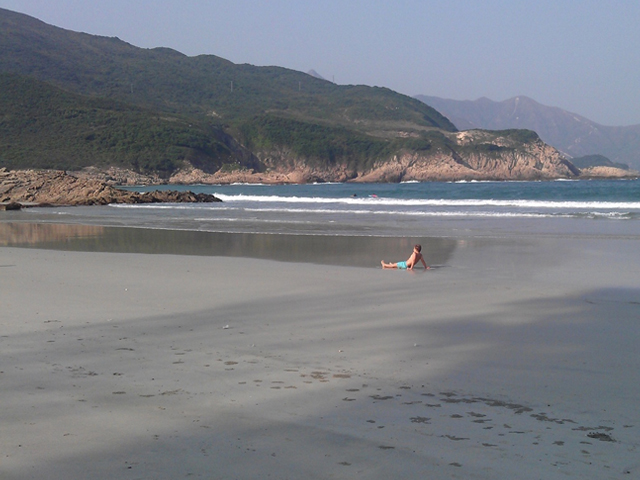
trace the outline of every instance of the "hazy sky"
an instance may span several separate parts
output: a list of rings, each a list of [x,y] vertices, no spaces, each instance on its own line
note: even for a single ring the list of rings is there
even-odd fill
[[[68,29],[119,38],[139,47],[168,46],[188,55],[213,54],[237,63],[281,66],[305,72],[314,69],[327,79],[340,84],[360,84],[384,86],[408,95],[424,94],[460,100],[474,100],[483,96],[498,101],[524,94],[543,104],[563,108],[605,125],[640,125],[640,1],[634,0],[368,0],[55,0],[0,0],[0,7],[29,14],[51,24]]]

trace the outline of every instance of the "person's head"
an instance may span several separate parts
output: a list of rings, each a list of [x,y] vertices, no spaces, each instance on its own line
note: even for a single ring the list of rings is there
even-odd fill
[[[419,253],[421,252],[421,246],[420,244],[416,244],[413,249]]]

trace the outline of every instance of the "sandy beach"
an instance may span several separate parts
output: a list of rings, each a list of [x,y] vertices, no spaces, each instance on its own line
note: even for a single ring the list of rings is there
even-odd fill
[[[356,242],[349,247],[358,264],[330,261],[329,249],[305,255],[304,237],[298,239],[295,261],[239,254],[211,255],[69,251],[0,246],[0,374],[2,406],[0,413],[0,479],[166,479],[189,478],[237,479],[364,478],[494,479],[637,478],[640,474],[640,358],[636,352],[640,334],[639,241],[637,237],[530,235],[516,238],[448,238],[423,242],[428,262],[437,267],[427,271],[382,271],[379,266],[381,248],[393,242],[377,246],[366,265],[367,245]],[[394,251],[385,260],[401,260]]]

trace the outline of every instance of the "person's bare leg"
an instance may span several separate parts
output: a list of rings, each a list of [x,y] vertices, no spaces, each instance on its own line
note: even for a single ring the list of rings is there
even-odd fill
[[[390,269],[397,268],[397,264],[395,263],[385,263],[383,259],[381,262],[381,264],[383,269]]]

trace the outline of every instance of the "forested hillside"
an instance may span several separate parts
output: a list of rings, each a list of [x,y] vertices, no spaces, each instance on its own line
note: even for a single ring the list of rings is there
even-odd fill
[[[70,93],[34,79],[8,74],[0,74],[0,127],[2,132],[0,156],[3,166],[14,168],[22,167],[58,169],[78,169],[88,166],[117,166],[143,172],[157,171],[166,174],[180,167],[184,159],[199,165],[209,164],[219,167],[233,157],[232,140],[218,127],[198,124],[176,115],[160,114],[142,108],[107,99],[86,97]]]

